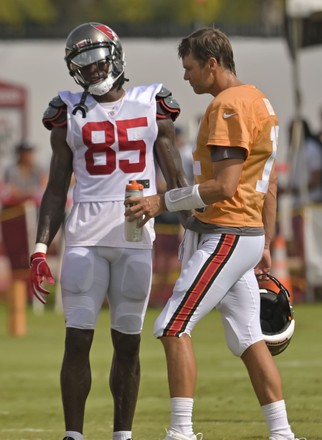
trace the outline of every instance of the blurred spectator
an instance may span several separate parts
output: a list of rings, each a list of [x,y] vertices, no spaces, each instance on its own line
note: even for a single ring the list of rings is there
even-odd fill
[[[304,235],[303,208],[309,204],[316,203],[322,203],[322,145],[317,138],[312,132],[308,123],[305,119],[292,120],[289,127],[290,143],[293,161],[291,170],[290,185],[290,189],[292,196],[292,200],[293,210],[292,219],[293,239],[289,246],[289,251],[291,255],[299,257],[304,263]]]
[[[184,171],[190,185],[194,183],[193,169],[192,150],[193,146],[187,141],[185,131],[180,127],[176,126],[175,128],[176,142],[176,146],[180,154]]]
[[[289,129],[290,139],[290,146],[299,145],[295,152],[293,148],[293,164],[291,174],[290,188],[293,195],[293,204],[295,209],[300,208],[306,203],[322,203],[322,145],[317,136],[313,134],[307,121],[303,119],[291,121]],[[301,193],[302,190],[305,194]]]
[[[35,161],[35,147],[27,142],[22,142],[15,147],[15,163],[11,164],[5,171],[4,176],[4,185],[2,197],[2,206],[5,208],[19,205],[27,200],[33,200],[38,205],[46,183],[46,176],[42,169]]]
[[[321,143],[322,145],[322,107],[321,105],[319,116],[320,126],[320,130],[318,131],[316,135],[318,139]]]
[[[15,147],[15,162],[7,167],[4,173],[4,177],[1,192],[1,203],[2,207],[1,218],[1,232],[4,251],[10,263],[12,274],[15,279],[21,279],[28,280],[30,245],[30,241],[34,242],[35,233],[30,226],[36,224],[37,208],[46,183],[46,175],[41,168],[36,162],[35,153],[35,147],[27,142],[22,142]]]
[[[186,136],[184,131],[181,127],[175,126],[175,145],[180,154],[183,169],[186,176],[189,184],[193,184],[193,171],[192,148],[192,144],[186,141]],[[165,181],[159,168],[157,168],[157,187],[158,193],[163,193],[167,190]],[[160,222],[164,217],[166,223],[179,223],[177,219],[177,215],[174,213],[166,212],[157,218]],[[167,216],[172,220],[166,221]]]
[[[180,271],[180,262],[178,258],[178,250],[180,242],[182,238],[183,229],[175,212],[163,212],[160,216],[156,217],[155,222],[156,237],[154,249],[154,268],[153,283],[150,300],[150,305],[164,305],[171,294],[174,283]],[[187,142],[183,129],[177,126],[175,129],[175,138],[176,146],[180,154],[183,168],[189,184],[193,184],[193,174],[192,145]],[[159,169],[157,167],[157,187],[158,193],[164,193],[166,190],[166,183]]]

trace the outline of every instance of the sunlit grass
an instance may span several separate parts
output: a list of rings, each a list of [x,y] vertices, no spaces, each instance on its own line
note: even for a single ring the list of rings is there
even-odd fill
[[[28,309],[27,334],[23,337],[11,337],[7,331],[7,318],[5,305],[0,303],[0,440],[63,440],[64,430],[59,384],[59,375],[64,343],[64,319],[48,306],[43,314],[35,315]],[[199,374],[195,405],[194,426],[196,432],[204,432],[204,440],[255,440],[268,439],[268,432],[260,409],[251,387],[244,367],[239,359],[232,356],[226,346],[218,313],[212,311],[195,329],[193,339],[198,362]],[[281,371],[290,421],[297,436],[305,436],[310,440],[322,439],[322,345],[321,341],[322,327],[322,304],[302,304],[295,306],[296,330],[291,344],[283,354],[275,358]],[[153,324],[159,309],[149,309],[142,338],[141,360],[142,368],[142,379],[134,426],[134,440],[162,440],[170,420],[170,409],[164,355],[161,343],[152,337]],[[112,403],[108,385],[108,377],[111,358],[111,348],[108,311],[104,309],[100,317],[91,354],[93,379],[92,388],[87,404],[85,426],[85,440],[110,440],[112,430]]]

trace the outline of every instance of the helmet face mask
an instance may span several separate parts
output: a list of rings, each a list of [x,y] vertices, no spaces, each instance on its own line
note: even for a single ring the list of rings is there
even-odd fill
[[[91,94],[98,95],[103,95],[113,88],[114,84],[121,76],[124,72],[124,55],[120,41],[114,31],[107,26],[100,23],[90,22],[81,25],[74,29],[68,36],[66,41],[65,58],[70,74],[74,79],[76,83],[80,85]],[[107,66],[105,74],[100,81],[93,81],[87,76],[83,73],[89,71],[85,68],[91,65],[96,64],[97,71],[102,71],[97,66],[102,63],[106,63]]]
[[[261,276],[257,277],[260,286],[261,308],[260,314],[261,326],[265,342],[270,351],[273,356],[280,354],[288,347],[294,332],[295,326],[294,313],[289,298],[289,293],[285,287],[274,277],[270,275],[267,276],[270,282],[269,287],[265,287],[267,281],[263,280]]]

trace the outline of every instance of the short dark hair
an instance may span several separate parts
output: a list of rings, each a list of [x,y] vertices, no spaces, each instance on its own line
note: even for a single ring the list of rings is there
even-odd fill
[[[203,65],[212,57],[214,57],[220,65],[234,73],[236,75],[235,65],[232,46],[227,36],[223,32],[218,29],[209,27],[205,27],[198,30],[186,37],[182,39],[178,47],[178,54],[180,58],[183,58],[191,53],[195,59],[200,61],[201,65]]]

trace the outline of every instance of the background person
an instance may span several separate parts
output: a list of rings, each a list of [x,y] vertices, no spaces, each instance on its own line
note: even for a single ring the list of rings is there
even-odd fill
[[[300,257],[304,264],[305,259],[304,244],[304,221],[303,217],[304,215],[303,209],[306,205],[311,204],[322,203],[322,145],[319,141],[318,137],[314,135],[307,120],[305,119],[293,119],[289,125],[289,139],[291,148],[297,145],[297,151],[291,151],[293,159],[290,174],[289,190],[292,198],[292,227],[293,237],[292,241],[289,245],[289,252],[293,255]]]
[[[300,125],[299,129],[300,139],[299,150],[292,152],[294,159],[293,166],[291,170],[291,180],[290,184],[293,197],[293,205],[295,210],[303,207],[303,200],[301,196],[301,185],[304,185],[307,195],[306,203],[322,203],[322,144],[319,140],[318,136],[314,135],[310,127],[309,122],[305,119],[300,119],[298,120],[291,120],[289,127],[289,135],[290,145],[293,146],[292,142],[295,130],[295,124]]]
[[[319,128],[316,134],[316,135],[318,139],[321,143],[322,145],[322,105],[319,110]]]
[[[66,325],[65,349],[61,372],[61,388],[66,430],[65,440],[83,440],[85,403],[91,387],[91,371],[89,357],[96,322],[104,300],[108,299],[111,324],[111,336],[114,350],[109,383],[114,402],[113,440],[132,440],[132,426],[140,382],[140,337],[150,292],[152,273],[152,248],[155,235],[152,221],[145,226],[142,242],[127,242],[124,233],[124,197],[126,184],[133,180],[141,181],[146,194],[156,193],[155,160],[159,163],[169,188],[186,185],[178,153],[174,147],[174,122],[180,111],[178,104],[162,84],[135,87],[129,90],[124,90],[124,54],[120,40],[112,29],[102,23],[85,23],[74,29],[66,39],[66,59],[69,72],[84,89],[83,93],[61,92],[53,99],[44,115],[43,123],[51,132],[52,157],[48,184],[41,203],[35,251],[32,256],[31,278],[35,295],[43,302],[46,291],[41,285],[42,281],[54,282],[46,260],[46,252],[63,221],[68,190],[73,171],[76,177],[73,193],[74,202],[65,226],[65,248],[61,275],[62,299]]]
[[[228,345],[233,354],[240,357],[246,366],[253,387],[262,409],[269,430],[270,440],[294,440],[294,435],[288,421],[279,372],[263,338],[260,321],[260,295],[254,269],[261,274],[268,273],[271,265],[270,244],[275,228],[277,182],[274,167],[277,147],[278,131],[277,117],[267,97],[253,85],[244,84],[237,78],[232,48],[229,40],[225,34],[215,28],[202,28],[181,41],[178,50],[184,69],[184,79],[188,81],[196,94],[210,93],[214,98],[202,118],[193,155],[196,184],[190,187],[168,191],[163,195],[154,195],[143,198],[130,198],[125,202],[135,205],[128,208],[126,214],[131,219],[145,214],[144,222],[166,210],[174,211],[196,208],[194,215],[188,220],[183,249],[182,271],[174,287],[173,294],[155,322],[154,335],[162,341],[166,354],[171,402],[171,424],[165,440],[192,440],[201,439],[202,435],[193,433],[192,414],[197,372],[190,334],[200,319],[215,308],[220,312]]]
[[[189,184],[194,184],[193,165],[192,154],[193,146],[187,139],[186,131],[181,127],[177,125],[175,128],[175,144],[180,154],[183,168]]]
[[[180,262],[178,258],[178,249],[184,230],[176,213],[167,211],[158,216],[155,221],[156,237],[154,249],[154,261],[153,282],[149,306],[163,306],[171,295],[173,286],[180,272]],[[187,142],[185,132],[180,126],[175,125],[175,146],[179,153],[181,158],[182,166],[189,185],[193,182],[192,157],[192,145]],[[159,167],[157,167],[157,193],[164,193],[167,189],[167,184]]]
[[[47,181],[47,176],[42,167],[37,162],[35,154],[36,153],[36,149],[34,145],[24,141],[15,146],[15,162],[7,167],[4,173],[4,185],[2,199],[2,206],[5,208],[19,205],[28,200],[33,200],[38,207]]]
[[[14,279],[23,279],[29,286],[30,245],[30,238],[32,234],[30,217],[32,217],[32,223],[35,220],[41,197],[47,181],[47,176],[42,167],[38,165],[35,154],[36,152],[36,147],[28,142],[22,141],[15,148],[15,152],[14,162],[7,167],[4,172],[4,178],[1,193],[1,203],[2,207],[1,218],[1,232],[5,253],[8,258]]]

